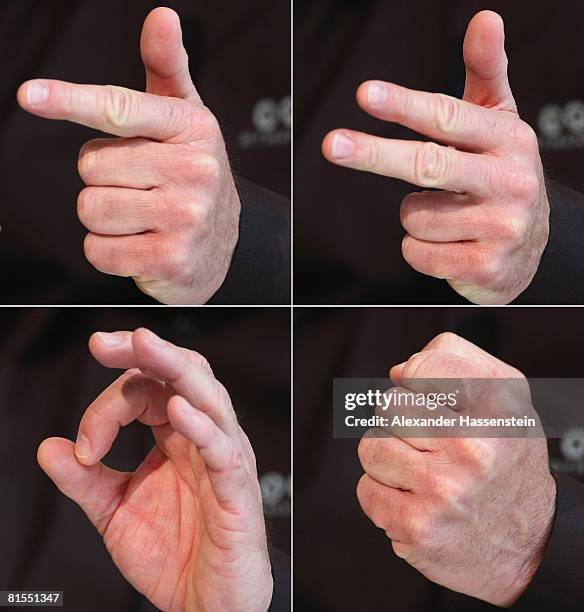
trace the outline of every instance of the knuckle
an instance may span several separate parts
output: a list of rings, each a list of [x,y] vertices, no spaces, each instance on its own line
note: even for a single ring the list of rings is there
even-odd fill
[[[135,116],[137,100],[130,90],[119,86],[107,85],[105,89],[103,107],[103,114],[105,123],[115,128],[127,126],[131,121],[133,116]]]
[[[202,369],[212,374],[213,373],[212,368],[208,360],[201,354],[194,351],[189,351],[189,355],[196,365]]]
[[[449,149],[432,142],[427,142],[418,146],[416,152],[414,162],[414,177],[417,184],[428,187],[436,186],[442,184],[448,177],[450,170],[450,164],[451,154]]]
[[[413,512],[403,520],[402,527],[405,541],[410,544],[418,547],[426,545],[431,540],[434,528],[427,516],[428,512],[416,511],[418,512]]]
[[[214,190],[220,183],[222,175],[222,166],[220,161],[215,155],[204,153],[193,153],[192,147],[186,147],[176,158],[173,163],[174,167],[182,177],[188,178],[191,182],[196,181],[197,185],[201,185]]]
[[[187,198],[180,198],[175,201],[166,213],[172,212],[173,225],[187,231],[198,225],[199,215],[194,203]]]
[[[231,400],[228,392],[224,385],[219,381],[215,380],[214,385],[213,394],[214,392],[214,398],[218,406],[230,408],[231,406]]]
[[[93,189],[85,187],[79,194],[77,200],[77,214],[80,221],[84,226],[90,225],[93,218],[94,200],[94,193]]]
[[[524,239],[528,232],[529,226],[529,221],[525,215],[519,214],[515,214],[507,217],[496,229],[496,235],[499,239],[516,244],[523,242]]]
[[[434,471],[427,474],[427,490],[430,496],[439,507],[447,506],[451,499],[452,500],[456,493],[451,481],[439,472]]]
[[[435,116],[436,127],[438,131],[444,134],[449,134],[453,132],[457,129],[460,122],[460,118],[462,106],[459,100],[447,95],[436,92],[433,96],[433,103],[435,107],[434,118]]]
[[[522,148],[524,148],[530,151],[539,151],[539,144],[537,135],[533,128],[530,125],[523,121],[519,120],[514,123],[514,129],[512,130],[514,142]]]
[[[177,104],[173,105],[169,120],[173,122],[177,126],[181,125],[188,136],[196,135],[197,139],[208,144],[215,144],[221,137],[221,131],[218,120],[208,107],[185,102],[177,100]]]
[[[452,332],[447,331],[441,333],[436,336],[432,342],[433,347],[438,348],[446,348],[451,347],[457,344],[459,340],[458,336]]]
[[[472,469],[475,475],[479,477],[487,476],[492,470],[497,461],[497,452],[496,445],[492,443],[490,439],[472,438],[455,438],[453,441],[453,448],[456,455],[467,466]],[[464,492],[458,490],[459,496]],[[453,484],[451,491],[455,489]]]
[[[171,167],[180,175],[188,178],[192,178],[196,172],[195,156],[192,147],[188,146],[176,146],[172,148],[177,151],[177,154],[172,157],[170,161]]]
[[[245,456],[247,457],[252,468],[252,472],[257,478],[257,460],[250,440],[248,436],[241,426],[238,425],[239,432],[245,451]]]
[[[419,250],[417,247],[417,241],[410,235],[408,234],[403,238],[401,248],[403,257],[409,264],[415,267],[415,264],[418,258]]]
[[[239,448],[233,443],[231,443],[230,448],[230,457],[228,461],[229,467],[238,469],[244,467],[244,461],[243,456]],[[240,470],[239,475],[240,485],[244,483],[246,479],[246,474],[244,470]],[[218,431],[216,435],[219,435]]]
[[[479,286],[487,287],[499,285],[505,273],[506,267],[503,257],[492,249],[486,250],[477,250],[469,258],[467,274],[460,275],[463,277],[472,277]]]
[[[159,271],[162,277],[166,279],[171,279],[183,275],[188,269],[190,265],[189,251],[182,242],[176,240],[165,240],[157,242],[152,250],[156,261],[159,263]]]
[[[222,133],[219,124],[219,123],[216,117],[208,107],[202,106],[194,114],[194,118],[200,131],[204,137],[210,140],[213,140]]]
[[[84,239],[84,252],[85,256],[89,262],[91,264],[100,271],[104,271],[104,255],[95,236],[89,232]]]
[[[540,178],[536,172],[531,168],[526,171],[521,170],[516,172],[510,173],[509,177],[508,186],[511,194],[527,204],[531,204],[533,200],[539,197],[541,190],[541,183]]]
[[[410,356],[403,368],[403,378],[406,379],[422,378],[424,373],[428,370],[427,365],[428,354],[423,352]]]
[[[397,557],[401,559],[406,560],[409,558],[411,553],[410,548],[408,545],[402,542],[392,540],[391,544],[394,552]]]
[[[363,510],[367,514],[371,510],[372,504],[372,491],[370,478],[364,473],[359,480],[356,489],[356,494],[359,502]]]
[[[367,167],[373,169],[377,169],[381,168],[382,162],[382,153],[380,144],[377,139],[370,139],[367,145],[366,157],[367,163]]]
[[[207,154],[199,154],[194,159],[194,168],[198,180],[213,188],[219,185],[221,177],[222,171],[221,163],[216,156]]]
[[[90,182],[95,175],[96,170],[98,167],[98,160],[99,150],[95,143],[90,141],[90,142],[84,144],[79,153],[78,162],[77,166],[79,175],[84,182]]]
[[[416,203],[419,201],[419,193],[413,192],[406,195],[401,202],[400,211],[400,221],[405,230],[408,231],[413,225],[413,218],[416,214],[418,207]]]
[[[367,437],[363,437],[360,441],[358,447],[358,455],[361,465],[365,470],[368,463],[370,455],[371,439]]]

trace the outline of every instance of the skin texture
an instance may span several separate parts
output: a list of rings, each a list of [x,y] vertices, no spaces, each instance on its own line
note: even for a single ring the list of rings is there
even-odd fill
[[[79,219],[89,232],[84,243],[85,256],[95,268],[104,273],[133,278],[141,290],[163,303],[198,304],[207,302],[220,287],[226,277],[238,238],[240,204],[218,122],[202,101],[190,77],[178,15],[169,8],[157,8],[148,15],[143,26],[140,49],[146,72],[146,93],[113,86],[81,85],[52,80],[38,79],[24,83],[18,90],[17,99],[22,109],[44,118],[72,121],[118,137],[91,140],[81,148],[77,170],[87,187],[80,192],[77,205]]]
[[[360,441],[359,456],[365,473],[358,484],[357,493],[360,504],[367,515],[390,538],[394,552],[432,581],[451,589],[502,607],[511,606],[526,589],[541,561],[552,524],[555,507],[556,485],[549,468],[546,438],[402,438],[392,435],[380,437],[380,430],[373,430]],[[438,336],[406,362],[391,368],[390,376],[395,384],[417,392],[416,379],[487,378],[524,379],[521,373],[458,336],[447,333]],[[536,417],[527,392],[521,413]],[[481,391],[477,396],[487,405],[490,399]],[[473,398],[473,388],[468,388],[467,398]]]
[[[78,503],[99,532],[116,565],[130,583],[160,609],[173,612],[190,611],[266,612],[271,601],[273,586],[255,458],[250,442],[238,423],[227,390],[214,378],[211,368],[202,355],[166,342],[144,328],[134,332],[96,333],[90,338],[90,351],[105,366],[127,370],[90,405],[81,420],[76,443],[60,438],[48,438],[38,449],[38,463],[63,493]],[[120,473],[100,463],[111,447],[121,427],[135,420],[151,427],[156,445],[134,473]]]
[[[447,280],[453,289],[470,301],[479,304],[503,304],[511,302],[529,286],[536,272],[549,237],[549,206],[536,134],[520,119],[508,80],[502,18],[490,11],[481,11],[470,21],[465,39],[466,86],[462,101],[445,95],[411,90],[389,83],[371,81],[363,83],[357,91],[357,102],[364,111],[381,120],[395,122],[429,137],[431,142],[391,140],[345,129],[330,132],[323,141],[323,154],[330,162],[346,167],[399,179],[421,187],[440,190],[408,194],[402,202],[400,216],[406,235],[402,244],[402,255],[414,269],[424,274]]]

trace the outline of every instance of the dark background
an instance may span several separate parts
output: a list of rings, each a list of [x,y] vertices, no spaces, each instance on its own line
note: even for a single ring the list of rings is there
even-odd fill
[[[0,83],[0,166],[2,177],[0,188],[0,304],[137,304],[154,302],[136,288],[132,280],[100,274],[86,261],[82,250],[85,231],[76,216],[76,197],[83,186],[76,170],[78,149],[88,139],[102,135],[87,128],[63,122],[53,122],[30,116],[17,106],[15,94],[20,83],[32,77],[54,78],[82,83],[116,84],[143,91],[145,79],[139,52],[139,38],[144,17],[160,3],[147,0],[0,0],[0,53],[2,72]],[[256,0],[252,2],[172,0],[163,4],[177,10],[182,19],[185,46],[189,52],[191,73],[203,99],[220,120],[235,173],[286,196],[290,190],[290,3],[286,0]]]
[[[4,308],[0,321],[0,589],[65,590],[65,610],[89,612],[129,612],[155,609],[130,586],[115,567],[96,530],[75,503],[63,496],[36,464],[36,448],[49,435],[74,439],[81,416],[94,398],[121,374],[120,370],[105,369],[92,358],[86,344],[93,331],[132,330],[142,325],[175,343],[196,350],[207,357],[215,373],[229,391],[241,424],[254,446],[268,524],[269,542],[286,553],[290,548],[290,316],[288,308],[141,308]],[[104,462],[123,471],[136,468],[154,444],[150,428],[136,422],[123,430]]]
[[[363,472],[357,456],[358,440],[332,439],[332,382],[335,377],[386,378],[391,366],[403,362],[441,332],[453,331],[522,371],[528,377],[582,377],[584,372],[584,327],[582,310],[576,308],[352,308],[320,309],[295,308],[294,403],[294,566],[295,606],[304,612],[351,612],[357,610],[371,612],[475,612],[499,609],[436,586],[395,555],[385,534],[374,526],[360,508],[355,492],[357,483]],[[580,445],[580,460],[562,450],[561,440],[549,440],[553,469],[570,474],[584,481],[584,444]]]
[[[422,275],[411,269],[401,256],[401,243],[404,233],[399,221],[399,207],[404,195],[419,188],[394,180],[333,166],[320,153],[320,142],[329,129],[346,127],[392,138],[424,138],[395,124],[384,123],[367,115],[356,106],[355,92],[359,84],[368,79],[387,80],[415,89],[462,96],[465,75],[462,54],[463,35],[472,16],[481,9],[497,10],[505,20],[510,79],[521,117],[533,127],[539,136],[544,166],[549,177],[580,191],[584,190],[583,158],[584,136],[584,47],[582,43],[584,8],[581,2],[516,0],[510,1],[444,0],[412,0],[405,2],[381,0],[295,0],[294,68],[295,303],[301,304],[466,304],[445,282]],[[546,303],[558,303],[553,295],[546,295]]]

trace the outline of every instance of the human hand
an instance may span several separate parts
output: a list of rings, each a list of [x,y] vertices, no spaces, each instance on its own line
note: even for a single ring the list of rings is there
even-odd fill
[[[170,8],[156,8],[144,21],[140,46],[147,79],[146,94],[115,86],[81,85],[52,80],[35,80],[24,83],[19,89],[17,98],[22,108],[40,117],[72,121],[122,138],[91,140],[82,147],[79,157],[79,173],[86,186],[78,197],[78,216],[89,232],[84,243],[85,256],[94,267],[104,273],[133,278],[141,290],[164,303],[198,304],[207,302],[221,286],[227,274],[238,238],[240,205],[220,129],[214,115],[203,104],[191,80],[178,17]]]
[[[90,349],[95,358],[106,367],[128,369],[91,404],[81,420],[76,444],[61,438],[48,438],[38,449],[39,464],[63,493],[78,503],[101,534],[115,564],[132,585],[158,607],[166,611],[266,611],[270,604],[273,586],[255,458],[250,442],[238,423],[227,391],[214,377],[210,367],[201,355],[162,340],[150,331],[141,328],[135,332],[95,333],[90,340]],[[136,420],[151,427],[157,444],[134,473],[121,473],[100,463],[113,444],[120,428]]]
[[[359,447],[359,456],[365,472],[357,487],[358,499],[367,516],[390,537],[394,552],[432,581],[448,588],[500,606],[511,606],[526,589],[540,564],[554,517],[556,486],[549,469],[547,445],[545,437],[517,438],[425,438],[370,435],[383,432],[374,430],[362,438]],[[465,395],[470,398],[478,395],[485,406],[493,399],[485,396],[485,388],[478,389],[476,379],[524,379],[521,373],[458,336],[446,333],[438,336],[406,362],[392,368],[390,374],[394,383],[416,391],[416,379],[465,379],[469,387]],[[523,409],[525,414],[535,415],[527,392]]]
[[[470,301],[479,304],[505,304],[517,298],[530,284],[536,272],[549,237],[549,205],[536,135],[529,125],[521,120],[508,82],[503,23],[498,14],[483,10],[470,21],[465,39],[466,86],[462,101],[446,95],[410,90],[394,84],[375,81],[364,82],[358,89],[357,100],[363,110],[382,120],[396,122],[443,144],[393,140],[348,130],[334,130],[323,141],[323,153],[328,160],[338,165],[400,179],[421,187],[441,190],[408,194],[401,204],[401,223],[407,233],[402,244],[403,257],[416,271],[447,280],[453,289]]]

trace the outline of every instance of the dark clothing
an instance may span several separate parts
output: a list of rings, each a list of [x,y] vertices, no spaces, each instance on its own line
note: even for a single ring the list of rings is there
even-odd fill
[[[84,257],[83,239],[86,232],[77,219],[75,208],[77,196],[83,186],[76,172],[78,150],[86,140],[104,135],[66,122],[49,121],[31,116],[17,106],[15,94],[20,82],[33,77],[56,78],[80,83],[117,84],[143,91],[145,79],[139,52],[139,38],[144,17],[160,3],[150,0],[75,0],[3,0],[0,4],[0,46],[3,74],[0,84],[0,166],[2,170],[2,203],[0,207],[0,304],[152,304],[156,301],[142,293],[131,280],[98,273]],[[290,197],[290,6],[287,0],[257,0],[253,2],[171,0],[167,4],[181,15],[185,47],[189,53],[191,74],[203,99],[220,121],[229,154],[236,175]],[[281,260],[290,254],[282,251],[264,253],[259,248],[276,246],[287,232],[285,214],[267,209],[265,197],[246,190],[242,210],[242,245],[258,242],[254,260],[245,255],[244,280],[236,281],[235,269],[217,301],[264,302],[286,303],[288,295],[289,269]],[[233,285],[244,286],[253,280],[254,292],[240,296],[232,294]],[[258,218],[264,208],[269,219],[260,224]],[[262,233],[275,232],[271,245]],[[287,278],[265,278],[272,271]],[[270,270],[263,259],[276,260]],[[256,278],[248,267],[260,269]],[[257,230],[263,232],[257,236],[247,234]]]
[[[561,609],[566,612],[580,612],[584,604],[584,589],[582,581],[582,569],[581,556],[584,549],[584,528],[582,518],[584,510],[584,485],[571,478],[560,474],[556,476],[557,488],[556,517],[543,560],[535,576],[524,594],[513,608],[521,611]]]
[[[521,115],[538,133],[544,166],[551,179],[584,193],[584,134],[581,118],[584,113],[584,83],[577,76],[584,64],[584,49],[580,43],[584,13],[581,4],[498,0],[419,0],[415,2],[388,2],[381,0],[303,0],[295,2],[294,241],[295,302],[305,304],[468,304],[443,281],[416,272],[402,259],[401,242],[405,233],[399,221],[399,206],[405,194],[421,189],[396,180],[337,167],[324,160],[319,150],[323,136],[333,128],[350,128],[389,138],[425,140],[421,136],[399,125],[380,121],[367,115],[355,104],[355,91],[360,83],[369,79],[387,80],[418,90],[442,92],[461,97],[464,87],[465,71],[462,56],[463,35],[472,16],[481,9],[493,9],[505,19],[510,81]],[[552,193],[552,244],[533,288],[520,297],[518,303],[584,303],[583,248],[584,200],[559,190]]]
[[[517,304],[584,304],[584,251],[583,247],[584,231],[584,196],[568,188],[553,182],[547,182],[547,189],[551,206],[550,225],[550,237],[539,268],[530,286],[516,301]]]
[[[242,208],[240,223],[240,234],[228,274],[221,287],[209,301],[208,304],[243,304],[248,305],[271,304],[290,304],[290,273],[291,269],[289,201],[247,181],[239,178],[238,187]]]
[[[269,608],[268,612],[289,612],[291,609],[291,588],[290,565],[290,558],[278,551],[274,550],[270,555],[272,563],[272,571],[274,582],[272,602]]]

